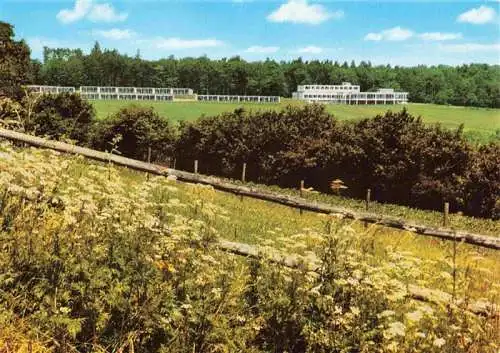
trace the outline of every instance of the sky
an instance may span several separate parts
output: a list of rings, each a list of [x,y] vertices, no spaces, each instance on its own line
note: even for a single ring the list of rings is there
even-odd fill
[[[139,51],[142,58],[157,59],[173,55],[177,57],[194,57],[205,55],[212,59],[238,55],[250,61],[267,59],[288,60],[301,57],[305,60],[369,61],[376,65],[387,64],[405,66],[446,64],[455,65],[475,62],[479,63],[500,64],[500,0],[468,1],[398,1],[394,0],[376,1],[363,0],[349,1],[277,0],[82,0],[0,0],[0,20],[14,25],[17,39],[25,39],[30,46],[33,58],[42,59],[43,46],[54,47],[81,48],[87,53],[97,40],[103,48],[117,49],[124,54],[135,55]]]

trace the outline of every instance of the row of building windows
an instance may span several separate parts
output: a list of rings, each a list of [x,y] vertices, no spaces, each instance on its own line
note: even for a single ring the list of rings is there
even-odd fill
[[[138,87],[110,87],[88,86],[80,86],[80,92],[85,93],[115,93],[134,94],[132,93],[141,94],[162,94],[185,95],[192,95],[194,90],[187,88],[160,88]]]
[[[349,94],[333,94],[335,95],[327,94],[303,94],[303,98],[325,98],[346,99],[402,99],[407,97],[407,93],[398,93],[384,94],[378,93],[374,94],[370,93],[353,93]]]
[[[80,93],[83,98],[90,100],[137,100],[160,101],[173,101],[173,95],[166,95],[144,94],[127,94],[105,93]]]
[[[280,103],[280,97],[276,96],[241,96],[219,95],[198,95],[197,98],[198,101],[206,101],[229,102],[259,102],[263,103],[267,102],[272,103]]]
[[[360,86],[345,85],[346,86],[335,85],[331,85],[329,86],[298,86],[298,90],[299,92],[308,91],[358,91],[360,90]]]
[[[37,86],[33,85],[31,86],[27,86],[27,87],[30,92],[43,93],[56,93],[71,92],[69,93],[75,92],[75,88],[73,87],[53,86]]]

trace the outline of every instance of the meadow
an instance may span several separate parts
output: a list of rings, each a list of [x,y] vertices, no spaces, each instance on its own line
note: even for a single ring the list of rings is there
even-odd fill
[[[498,348],[498,321],[469,314],[463,305],[480,299],[498,304],[500,263],[499,253],[490,250],[417,236],[410,232],[365,225],[331,216],[298,211],[287,207],[219,192],[207,186],[185,184],[163,177],[149,177],[143,173],[35,148],[18,148],[4,142],[0,147],[0,241],[0,347],[15,352],[119,351],[124,352],[322,352],[351,350],[377,352],[495,352]],[[320,276],[301,270],[290,270],[262,261],[249,260],[215,250],[211,244],[222,239],[256,244],[263,255],[277,251],[298,256],[304,261],[320,263]],[[409,284],[451,293],[438,304],[418,301],[406,295]],[[474,230],[483,221],[455,215],[452,221],[457,227]],[[485,220],[483,228],[497,227],[498,223]],[[399,207],[399,212],[410,215],[413,211]]]
[[[417,116],[422,116],[424,122],[431,124],[438,123],[447,128],[455,129],[464,123],[464,130],[472,140],[487,140],[500,129],[500,109],[450,106],[430,104],[419,104],[411,103],[405,105],[411,114]],[[96,109],[97,119],[104,119],[110,114],[115,113],[124,106],[131,103],[154,108],[160,115],[167,117],[173,121],[190,120],[196,119],[203,115],[210,116],[230,111],[242,107],[249,110],[266,110],[273,109],[278,110],[289,104],[300,105],[304,103],[282,98],[281,104],[264,104],[246,103],[242,104],[228,103],[171,102],[117,101],[91,101]],[[368,106],[364,105],[335,105],[329,104],[326,110],[340,120],[352,120],[373,117],[378,114],[382,114],[389,110],[400,110],[403,106],[377,105]]]

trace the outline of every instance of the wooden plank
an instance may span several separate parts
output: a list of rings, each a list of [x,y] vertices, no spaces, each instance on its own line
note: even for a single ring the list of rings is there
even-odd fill
[[[243,256],[260,260],[266,260],[272,263],[295,269],[304,269],[311,272],[319,273],[320,269],[319,265],[302,261],[294,255],[284,256],[277,251],[272,253],[266,252],[264,256],[259,250],[258,246],[247,244],[220,240],[214,245],[219,249],[236,255]],[[451,294],[438,290],[420,287],[410,284],[407,289],[407,295],[410,299],[438,304],[451,304],[463,306],[469,311],[475,314],[490,317],[496,317],[500,316],[499,308],[494,304],[483,301],[468,303],[464,301],[458,301],[453,304],[453,299]]]

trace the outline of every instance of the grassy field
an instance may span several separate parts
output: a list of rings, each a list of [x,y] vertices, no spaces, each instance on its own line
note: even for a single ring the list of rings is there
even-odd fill
[[[463,123],[466,132],[472,136],[480,139],[495,134],[496,130],[500,130],[500,109],[475,108],[465,107],[445,106],[429,104],[408,104],[407,107],[410,113],[422,117],[426,123],[440,123],[445,127],[454,129]],[[153,107],[162,115],[175,121],[186,120],[193,120],[203,115],[214,115],[233,110],[240,107],[250,110],[280,109],[289,104],[302,104],[295,101],[285,99],[279,104],[260,104],[250,103],[244,104],[222,103],[174,102],[134,102],[140,105]],[[369,106],[327,105],[327,110],[340,120],[348,120],[372,117],[391,109],[396,110],[402,109],[402,106]],[[113,101],[94,101],[98,119],[104,119],[110,114],[116,113],[123,106],[133,102]]]

